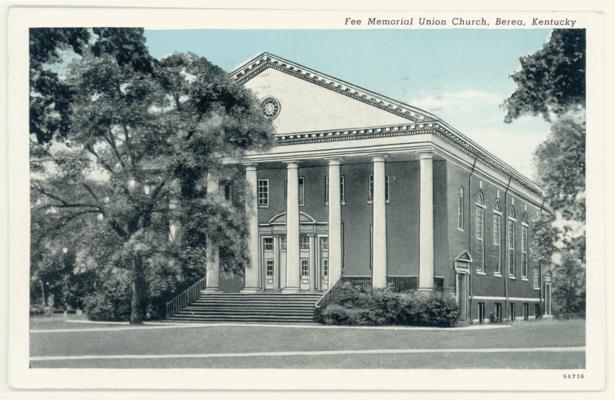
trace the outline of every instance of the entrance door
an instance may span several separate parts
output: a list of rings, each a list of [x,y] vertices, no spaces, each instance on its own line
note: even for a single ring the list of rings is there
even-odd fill
[[[322,235],[319,239],[319,246],[320,252],[319,256],[320,276],[320,290],[325,291],[329,289],[329,270],[328,247],[328,237]]]
[[[468,301],[468,296],[467,273],[457,273],[457,300],[459,305],[460,311],[460,321],[467,321]]]
[[[262,239],[263,259],[264,273],[264,289],[272,290],[276,288],[276,280],[277,272],[276,259],[274,249],[274,240],[272,236],[263,236]]]
[[[303,291],[309,291],[312,287],[312,264],[313,260],[312,258],[313,236],[302,234],[300,238],[300,289]]]

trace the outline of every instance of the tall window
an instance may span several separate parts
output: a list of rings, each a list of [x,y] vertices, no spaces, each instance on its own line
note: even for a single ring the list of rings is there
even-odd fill
[[[458,196],[457,207],[457,215],[458,229],[463,230],[464,228],[464,197],[463,188],[460,188]]]
[[[268,207],[269,205],[269,180],[267,179],[259,179],[258,182],[257,192],[258,202],[258,206],[261,207]]]
[[[515,213],[514,211],[514,207],[511,206],[509,214],[508,229],[507,233],[508,251],[508,270],[509,276],[514,277],[516,276],[516,268],[515,245],[515,229],[516,221],[514,218]]]
[[[476,232],[475,241],[475,247],[476,267],[477,271],[484,271],[484,199],[482,193],[477,194],[476,207],[476,219],[475,234]]]
[[[538,266],[534,265],[533,268],[533,285],[534,289],[540,289],[539,282],[539,271]]]
[[[528,234],[527,215],[525,212],[522,217],[521,243],[521,260],[522,266],[521,273],[523,279],[528,279],[529,262],[528,255]]]
[[[304,205],[305,199],[304,180],[304,178],[303,177],[299,177],[298,180],[298,194],[299,200],[298,198],[299,204],[300,206]]]
[[[325,176],[324,179],[324,186],[325,184],[324,193],[324,203],[327,204],[328,204],[329,200],[329,185],[328,176]]]
[[[368,188],[368,203],[371,203],[373,200],[374,186],[374,182],[373,175],[369,175]],[[389,203],[389,176],[385,176],[385,202]]]
[[[340,176],[340,195],[341,203],[344,204],[345,204],[345,178],[342,174],[342,176]]]
[[[309,236],[304,234],[300,236],[300,249],[305,250],[309,250],[310,248],[310,241]]]
[[[287,246],[286,235],[280,235],[280,249],[281,251],[285,251],[287,250]]]
[[[309,277],[309,260],[307,259],[301,259],[301,276],[304,278]]]
[[[494,274],[499,275],[502,273],[501,268],[501,212],[499,200],[496,200],[493,217],[493,254]]]

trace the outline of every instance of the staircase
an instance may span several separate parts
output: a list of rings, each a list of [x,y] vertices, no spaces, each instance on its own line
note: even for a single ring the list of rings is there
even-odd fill
[[[202,291],[197,299],[181,309],[168,319],[172,321],[197,322],[245,322],[296,323],[314,323],[314,304],[321,298],[322,293],[309,293],[287,294],[271,292],[249,294],[239,293],[210,293]]]

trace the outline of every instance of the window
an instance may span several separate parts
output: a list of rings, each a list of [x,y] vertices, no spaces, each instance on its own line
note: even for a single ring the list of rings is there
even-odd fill
[[[329,201],[329,185],[328,176],[325,176],[324,179],[325,190],[324,191],[324,203],[327,205]]]
[[[273,277],[274,273],[274,260],[268,259],[266,263],[266,276],[269,277]]]
[[[282,251],[286,251],[287,249],[287,244],[286,235],[281,235],[280,238],[280,250]]]
[[[497,275],[501,275],[501,245],[500,247],[501,239],[501,214],[494,212],[493,219],[493,253],[494,273]]]
[[[307,259],[301,259],[301,276],[304,278],[309,277],[309,260]]]
[[[535,265],[533,268],[533,285],[534,289],[540,289],[539,282],[539,270],[537,266]]]
[[[540,311],[540,305],[538,304],[534,304],[534,315],[537,319],[539,317]]]
[[[483,302],[479,302],[478,305],[478,311],[479,319],[479,323],[483,324],[485,317],[485,303]]]
[[[258,202],[258,206],[261,207],[268,207],[269,205],[269,180],[267,179],[259,179],[258,182],[257,192]]]
[[[299,177],[298,180],[298,195],[299,199],[298,199],[300,207],[301,206],[303,206],[305,201],[304,181],[304,179],[303,177]]]
[[[340,196],[341,204],[344,205],[345,203],[345,183],[344,176],[340,176]],[[325,176],[325,204],[328,204],[329,200],[329,183],[328,176]]]
[[[370,203],[373,201],[374,187],[374,180],[373,175],[369,175],[368,188],[368,203]],[[385,176],[385,202],[389,203],[389,176]]]
[[[528,251],[527,253],[528,245],[528,227],[522,224],[521,237],[521,272],[523,280],[528,278]]]
[[[502,319],[502,307],[501,303],[494,303],[494,317],[496,321],[501,321]]]
[[[475,239],[475,263],[477,271],[484,271],[484,206],[484,199],[482,193],[479,193],[477,197],[476,208],[476,222],[475,231],[476,235]]]
[[[322,260],[323,264],[323,268],[322,273],[323,273],[323,277],[328,277],[329,267],[328,263],[328,259],[324,259]]]
[[[528,320],[529,318],[529,304],[527,303],[523,303],[523,316],[524,320]]]
[[[272,250],[274,249],[273,238],[269,238],[271,237],[267,238],[264,238],[263,241],[263,246],[264,250]]]
[[[515,303],[510,303],[510,320],[513,321],[514,321],[516,316],[515,311]]]
[[[325,250],[324,251],[328,250],[328,237],[321,237],[321,250]]]
[[[516,223],[514,219],[515,212],[513,207],[510,208],[509,217],[507,234],[508,250],[508,272],[510,277],[514,278],[516,275],[516,268],[515,245],[515,227]]]
[[[457,215],[458,229],[463,231],[464,227],[464,197],[463,188],[460,188],[457,201]]]
[[[218,183],[218,189],[222,191],[223,191],[225,200],[230,201],[232,197],[232,185],[230,181],[225,179],[226,180],[219,180]]]
[[[389,180],[389,176],[386,176],[385,179],[385,202],[388,203],[390,199],[389,194],[389,187],[390,189]]]
[[[309,250],[310,248],[310,239],[308,235],[301,235],[300,238],[300,249],[305,250]]]

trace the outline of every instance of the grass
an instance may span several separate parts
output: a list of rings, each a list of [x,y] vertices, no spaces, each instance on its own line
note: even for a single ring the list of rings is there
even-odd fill
[[[534,321],[513,323],[510,328],[477,330],[437,330],[433,331],[332,328],[250,326],[246,325],[224,326],[185,326],[128,330],[106,329],[106,327],[118,328],[118,325],[108,325],[66,322],[57,320],[33,321],[30,329],[101,328],[93,331],[30,333],[30,356],[135,355],[164,354],[204,354],[338,350],[392,349],[446,349],[560,347],[585,346],[585,324],[583,320],[561,321]],[[33,361],[31,367],[87,367],[142,368],[196,367],[241,368],[479,368],[583,368],[586,361],[583,352],[524,353],[503,353],[361,354],[255,357],[141,359]]]

